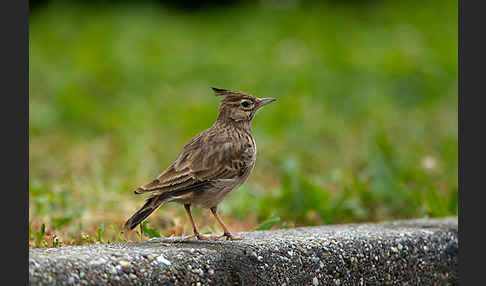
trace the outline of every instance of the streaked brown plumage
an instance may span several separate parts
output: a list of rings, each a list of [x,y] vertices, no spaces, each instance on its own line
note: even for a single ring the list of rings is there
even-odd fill
[[[177,202],[184,205],[194,230],[194,235],[199,239],[209,239],[198,232],[190,211],[190,206],[194,204],[210,209],[224,230],[222,237],[229,239],[236,239],[223,223],[217,212],[217,206],[227,195],[244,183],[254,168],[256,157],[256,145],[251,133],[251,123],[257,111],[266,104],[276,100],[272,98],[258,98],[246,93],[213,88],[216,95],[222,97],[219,107],[219,114],[214,124],[194,137],[185,145],[174,163],[170,166],[152,182],[141,186],[134,190],[135,194],[151,193],[152,194],[141,208],[124,224],[124,228],[133,229],[164,203],[171,202]]]

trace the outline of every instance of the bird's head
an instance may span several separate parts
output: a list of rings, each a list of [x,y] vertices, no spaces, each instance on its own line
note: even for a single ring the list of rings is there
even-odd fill
[[[214,91],[216,96],[221,96],[222,98],[219,108],[218,120],[220,120],[244,124],[246,123],[250,124],[257,111],[265,105],[272,102],[276,100],[275,98],[259,98],[249,94],[238,91],[232,91],[221,89],[216,88],[212,87],[213,91]]]

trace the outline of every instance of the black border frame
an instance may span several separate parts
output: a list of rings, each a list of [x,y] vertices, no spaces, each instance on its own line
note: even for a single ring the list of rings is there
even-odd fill
[[[3,231],[2,239],[4,249],[9,253],[3,255],[5,266],[1,268],[4,275],[2,280],[7,281],[12,280],[16,282],[4,284],[28,285],[28,261],[29,255],[28,210],[29,200],[28,193],[29,171],[28,110],[29,44],[29,1],[6,1],[1,9],[0,21],[1,33],[3,37],[0,47],[2,51],[2,96],[2,110],[0,118],[2,125],[2,164],[3,170],[2,174],[4,185],[2,186],[3,202],[0,212]]]

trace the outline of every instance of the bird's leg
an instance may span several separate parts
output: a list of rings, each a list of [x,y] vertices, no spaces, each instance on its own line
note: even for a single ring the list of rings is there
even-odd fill
[[[226,240],[240,240],[243,238],[239,237],[233,236],[226,226],[225,225],[217,212],[217,207],[212,207],[210,209],[213,215],[214,215],[218,222],[222,227],[224,231],[224,233],[220,236],[216,238],[218,239],[224,237],[226,237]]]
[[[190,239],[195,237],[199,239],[200,240],[210,240],[210,237],[200,234],[199,231],[198,231],[192,216],[190,209],[190,204],[184,204],[185,209],[189,217],[191,223],[193,227],[194,235],[191,236],[185,239]]]

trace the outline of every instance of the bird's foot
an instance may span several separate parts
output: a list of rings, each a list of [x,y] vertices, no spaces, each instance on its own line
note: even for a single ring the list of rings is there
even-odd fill
[[[235,236],[228,232],[226,232],[216,238],[217,239],[219,239],[225,237],[227,241],[228,240],[242,240],[242,237]]]

